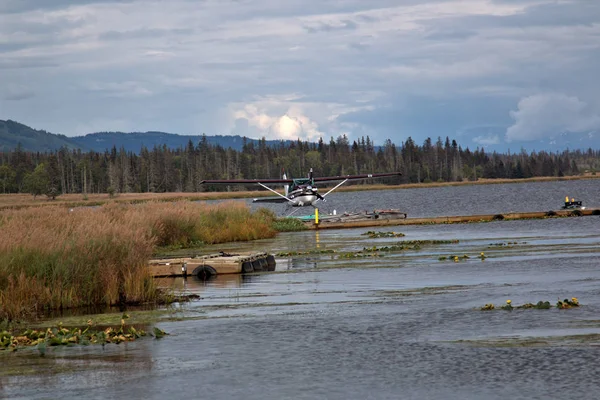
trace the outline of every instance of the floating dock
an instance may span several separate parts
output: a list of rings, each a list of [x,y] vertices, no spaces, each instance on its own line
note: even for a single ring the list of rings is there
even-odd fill
[[[216,275],[248,273],[263,271],[274,271],[276,265],[274,256],[263,252],[255,253],[232,254],[220,252],[219,253],[195,257],[185,258],[153,259],[149,263],[150,274],[155,277],[162,277],[195,276],[204,279],[206,279]]]
[[[343,214],[336,217],[338,218],[319,218],[318,223],[313,220],[304,221],[305,225],[310,229],[334,229],[368,227],[385,226],[410,225],[439,224],[466,223],[485,222],[505,220],[536,219],[558,217],[570,217],[581,216],[600,215],[600,209],[584,208],[586,209],[565,209],[553,211],[537,212],[529,212],[492,214],[461,216],[448,216],[421,218],[407,218],[405,214],[390,214],[383,216],[371,213],[350,215],[346,219]]]

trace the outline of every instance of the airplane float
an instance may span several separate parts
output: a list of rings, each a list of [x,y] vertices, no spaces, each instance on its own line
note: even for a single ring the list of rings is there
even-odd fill
[[[323,177],[314,177],[312,167],[307,178],[287,179],[285,172],[282,179],[244,179],[222,180],[203,180],[199,184],[256,184],[276,194],[279,197],[264,198],[254,199],[253,202],[272,203],[287,203],[292,206],[298,207],[307,206],[313,206],[320,200],[325,201],[326,196],[345,183],[350,180],[356,180],[396,176],[400,176],[401,172],[352,175]],[[317,192],[316,182],[332,182],[335,181],[342,181],[323,195]],[[284,184],[284,195],[266,185]]]

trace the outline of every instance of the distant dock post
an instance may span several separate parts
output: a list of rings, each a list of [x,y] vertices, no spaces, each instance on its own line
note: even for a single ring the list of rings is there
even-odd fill
[[[315,208],[315,226],[317,226],[318,228],[319,222],[319,215],[318,208]]]

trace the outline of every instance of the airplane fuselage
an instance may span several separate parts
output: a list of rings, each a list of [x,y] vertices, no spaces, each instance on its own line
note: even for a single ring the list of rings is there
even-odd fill
[[[290,198],[289,204],[296,207],[307,206],[311,205],[319,198],[313,190],[309,189],[298,189],[291,191],[288,195],[289,200]]]

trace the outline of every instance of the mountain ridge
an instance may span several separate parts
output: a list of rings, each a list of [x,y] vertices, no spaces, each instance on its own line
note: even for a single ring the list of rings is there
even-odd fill
[[[172,149],[188,146],[190,139],[195,146],[205,137],[210,144],[238,150],[243,149],[244,137],[237,135],[184,135],[159,131],[133,132],[110,131],[90,133],[82,136],[68,137],[64,135],[52,133],[42,130],[37,130],[19,122],[8,119],[9,120],[0,120],[0,151],[12,151],[20,144],[21,150],[35,152],[56,151],[63,147],[77,150],[103,152],[114,147],[118,149],[123,148],[129,152],[139,153],[144,146],[150,150],[155,146],[166,146]],[[273,146],[282,142],[286,143],[290,141],[276,140],[266,140],[267,146]],[[246,142],[257,144],[261,139],[246,138]]]
[[[114,147],[139,154],[143,146],[150,149],[156,146],[166,146],[173,150],[187,147],[190,139],[195,146],[205,137],[209,144],[241,151],[244,143],[244,137],[239,135],[186,135],[156,131],[134,132],[109,131],[90,133],[80,136],[69,137],[62,135],[32,128],[22,123],[8,119],[0,121],[0,151],[12,151],[20,144],[22,151],[42,152],[55,151],[65,147],[71,149],[86,151],[104,152]],[[519,152],[523,150],[529,153],[542,151],[551,152],[579,149],[583,150],[600,148],[600,135],[596,132],[579,134],[573,133],[561,133],[548,138],[522,143],[492,143],[484,145],[473,140],[473,135],[459,135],[463,148],[483,148],[487,153],[496,152],[504,154]],[[289,140],[265,140],[267,146],[273,147],[282,143],[287,144],[294,142]],[[262,139],[245,138],[248,143],[258,144]],[[394,143],[400,147],[401,143]],[[375,146],[376,150],[381,146]]]
[[[20,146],[23,151],[30,151],[41,152],[57,150],[62,147],[73,148],[77,149],[80,148],[65,135],[51,133],[44,130],[40,130],[34,129],[24,124],[9,119],[7,120],[0,120],[0,151],[11,151]]]

